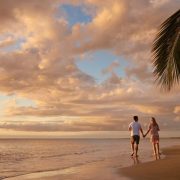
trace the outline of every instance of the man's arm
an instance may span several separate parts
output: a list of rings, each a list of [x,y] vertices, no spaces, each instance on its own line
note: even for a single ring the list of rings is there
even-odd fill
[[[143,137],[144,137],[144,134],[142,128],[140,126],[140,130]]]
[[[129,125],[128,130],[131,131],[132,129],[131,125]]]

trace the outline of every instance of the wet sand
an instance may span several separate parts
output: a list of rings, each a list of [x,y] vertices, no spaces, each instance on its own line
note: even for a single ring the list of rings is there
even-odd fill
[[[116,173],[111,171],[111,169],[106,167],[106,163],[100,162],[94,164],[94,163],[86,165],[81,165],[76,167],[68,168],[61,170],[50,171],[42,172],[31,173],[14,177],[9,178],[5,178],[5,180],[93,180],[119,180],[119,179],[119,175]],[[128,180],[126,177],[122,178],[121,177],[120,180]]]
[[[180,179],[180,146],[175,146],[175,147],[163,149],[163,151],[162,151],[165,156],[165,158],[163,159],[157,159],[156,161],[139,164],[133,166],[120,169],[119,173],[121,174],[119,175],[123,175],[134,180],[178,180]]]
[[[6,178],[4,177],[5,180],[60,180],[58,179],[65,180],[124,180],[130,180],[128,179],[135,180],[162,180],[180,180],[180,173],[179,169],[180,165],[180,145],[175,147],[163,149],[162,159],[155,160],[153,156],[149,155],[151,151],[140,151],[140,155],[139,159],[130,157],[129,153],[120,151],[121,154],[114,154],[113,156],[109,156],[93,160],[87,158],[86,162],[79,163],[74,166],[62,168],[58,168],[53,170],[52,169],[32,172],[28,171],[19,175]],[[48,164],[53,166],[53,164],[50,157]],[[58,157],[56,160],[59,161]],[[179,141],[175,143],[176,145]],[[44,162],[44,166],[46,165]]]

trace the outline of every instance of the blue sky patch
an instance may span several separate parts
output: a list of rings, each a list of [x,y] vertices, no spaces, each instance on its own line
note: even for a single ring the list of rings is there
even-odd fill
[[[86,13],[83,6],[82,5],[80,6],[76,6],[70,5],[64,4],[66,5],[62,5],[60,8],[60,10],[64,11],[64,12],[67,17],[66,17],[68,22],[70,26],[72,26],[77,23],[87,23],[91,21],[92,19],[92,17]]]
[[[24,38],[19,38],[16,42],[10,45],[8,45],[5,47],[0,48],[0,51],[9,52],[15,51],[21,49],[22,44],[26,41],[25,40]]]
[[[124,68],[128,66],[128,62],[122,58],[113,54],[113,53],[109,51],[105,51],[101,50],[103,51],[98,51],[86,54],[84,58],[80,60],[77,60],[76,64],[80,70],[94,77],[98,84],[99,83],[100,83],[107,79],[111,74],[109,73],[103,73],[102,71],[108,67],[115,61],[119,62],[120,65],[116,68],[113,70],[118,76],[123,77],[125,76]]]

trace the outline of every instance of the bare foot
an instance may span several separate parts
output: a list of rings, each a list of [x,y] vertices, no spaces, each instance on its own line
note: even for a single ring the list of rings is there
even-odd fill
[[[134,155],[134,151],[131,155],[132,157]]]

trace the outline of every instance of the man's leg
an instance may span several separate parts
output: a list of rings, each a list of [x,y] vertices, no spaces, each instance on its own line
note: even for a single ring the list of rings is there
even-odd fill
[[[131,136],[131,146],[132,152],[131,156],[135,155],[134,154],[134,144],[135,140],[134,142],[134,136]]]
[[[138,157],[138,144],[136,144],[135,149],[135,156]]]
[[[135,155],[134,154],[134,142],[131,142],[131,146],[132,152],[131,156]]]
[[[136,143],[135,150],[135,156],[138,157],[138,147],[140,139],[140,137],[139,136],[135,136],[135,145]]]

